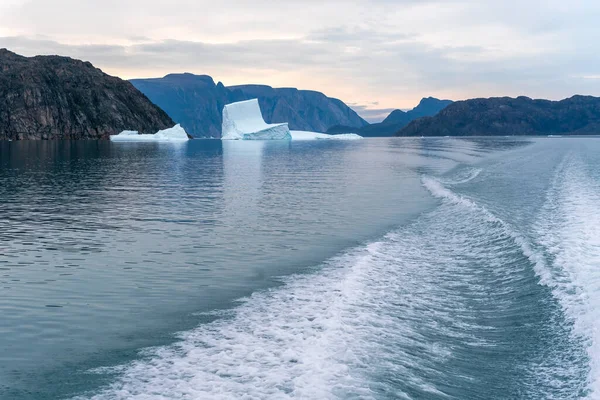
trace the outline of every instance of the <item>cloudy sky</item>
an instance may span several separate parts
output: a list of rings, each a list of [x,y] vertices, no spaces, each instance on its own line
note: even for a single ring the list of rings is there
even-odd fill
[[[226,84],[258,83],[318,90],[351,104],[364,117],[375,120],[395,108],[411,108],[424,96],[456,99],[510,95],[557,99],[579,94],[600,95],[600,0],[409,0],[227,0],[0,0],[0,46],[24,55],[57,54],[88,60],[108,73],[125,78],[162,76],[172,72],[189,72],[210,75]]]

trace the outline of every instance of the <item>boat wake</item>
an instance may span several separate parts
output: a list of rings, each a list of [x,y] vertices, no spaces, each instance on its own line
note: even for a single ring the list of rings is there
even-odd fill
[[[600,182],[590,176],[582,159],[569,154],[558,168],[536,226],[539,244],[547,251],[550,262],[539,270],[544,277],[544,282],[550,287],[564,310],[565,315],[571,322],[573,336],[585,344],[589,360],[588,382],[589,388],[589,398],[598,398],[600,393],[600,215],[597,209],[600,202]]]
[[[173,399],[178,398],[244,399],[451,398],[517,398],[560,399],[581,397],[588,385],[580,379],[583,370],[579,348],[559,330],[546,329],[550,326],[560,326],[562,315],[552,309],[553,300],[539,281],[560,291],[559,296],[579,298],[583,293],[593,297],[598,280],[584,283],[584,293],[557,282],[544,254],[524,235],[476,201],[455,192],[433,177],[423,177],[423,185],[442,202],[437,208],[375,242],[354,248],[316,267],[312,273],[283,278],[284,285],[255,293],[234,309],[220,313],[218,319],[181,334],[177,343],[145,350],[136,362],[96,372],[119,374],[110,386],[85,398],[97,399]],[[548,220],[552,227],[563,224],[561,240],[591,240],[580,235],[575,227],[600,221],[573,219],[583,215],[597,191],[571,198],[571,219]],[[571,315],[584,315],[578,331],[588,332],[598,314],[583,301],[563,301]],[[548,234],[542,244],[555,248],[553,266],[577,255],[566,253]],[[474,170],[446,185],[465,183],[476,178],[482,170]],[[591,242],[582,250],[596,256]],[[568,278],[582,283],[585,276]],[[563,187],[563,197],[573,194]],[[547,213],[552,214],[556,211],[549,205]],[[539,227],[546,234],[549,225]],[[590,345],[595,353],[596,341]]]

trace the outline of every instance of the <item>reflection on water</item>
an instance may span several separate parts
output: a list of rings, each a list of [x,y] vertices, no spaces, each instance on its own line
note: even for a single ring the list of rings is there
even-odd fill
[[[257,209],[261,193],[261,187],[263,183],[262,163],[265,141],[252,141],[248,142],[238,141],[223,142],[223,163],[224,167],[222,216],[224,225],[238,229],[244,224],[256,225],[258,216]]]

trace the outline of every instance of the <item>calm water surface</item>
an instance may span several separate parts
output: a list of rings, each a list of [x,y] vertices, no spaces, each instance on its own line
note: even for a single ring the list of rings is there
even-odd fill
[[[600,220],[600,139],[431,138],[289,143],[194,141],[184,144],[84,142],[0,142],[0,399],[263,399],[404,398],[461,399],[524,398],[537,399],[596,398],[600,396]]]

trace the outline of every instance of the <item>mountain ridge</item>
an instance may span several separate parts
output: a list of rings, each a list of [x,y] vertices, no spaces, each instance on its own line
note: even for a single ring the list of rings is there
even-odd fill
[[[432,97],[427,97],[422,99],[416,107],[408,111],[403,111],[399,109],[393,111],[381,122],[368,125],[359,129],[356,133],[366,137],[382,137],[395,136],[397,132],[412,121],[421,117],[435,115],[450,104],[452,104],[452,100],[442,100]],[[352,132],[352,127],[338,125],[331,128],[326,132],[331,134]]]
[[[217,138],[221,137],[222,110],[225,105],[233,102],[258,98],[264,118],[267,123],[277,123],[288,122],[291,129],[323,132],[335,124],[344,123],[356,128],[369,124],[339,99],[331,98],[318,91],[292,88],[275,88],[267,85],[255,84],[226,86],[221,82],[215,83],[214,79],[207,75],[184,74],[169,74],[162,78],[132,79],[131,83],[155,103],[163,108],[173,119],[182,124],[186,131],[197,137],[212,137]]]

